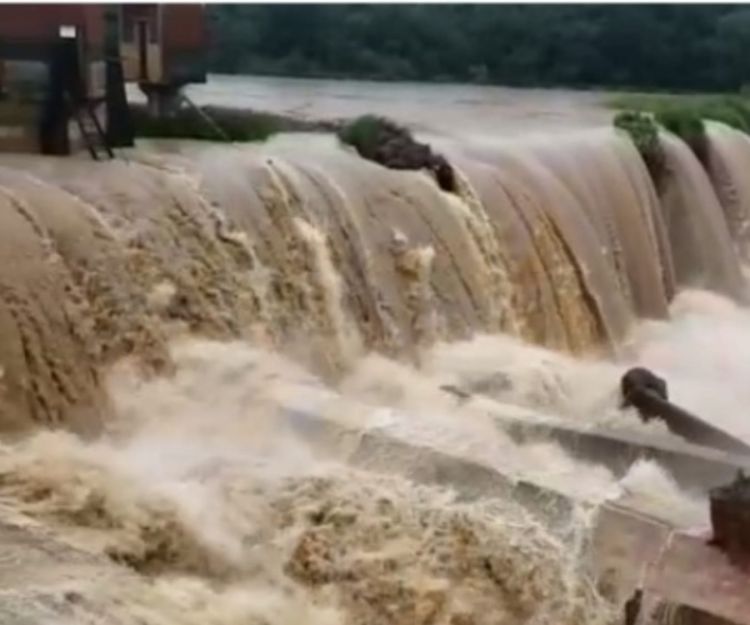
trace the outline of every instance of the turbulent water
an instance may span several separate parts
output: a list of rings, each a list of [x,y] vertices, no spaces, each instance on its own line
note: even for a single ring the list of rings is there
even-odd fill
[[[302,79],[261,76],[210,75],[206,83],[187,86],[185,92],[196,103],[271,111],[306,119],[337,118],[350,118],[374,112],[387,116],[418,130],[428,129],[443,135],[472,135],[481,137],[500,132],[504,135],[526,135],[537,132],[556,133],[567,129],[609,125],[612,113],[604,105],[604,93],[542,89],[525,89],[461,84],[389,83],[348,80]],[[144,97],[136,85],[128,85],[128,99],[144,102]]]
[[[744,348],[750,341],[744,266],[750,198],[744,175],[750,140],[722,126],[711,127],[709,153],[703,164],[677,137],[663,135],[668,174],[657,190],[632,143],[609,129],[530,139],[435,139],[458,172],[459,192],[443,193],[425,173],[390,171],[360,159],[325,135],[283,136],[261,146],[173,144],[140,148],[111,163],[0,156],[0,421],[5,441],[0,453],[0,522],[76,549],[67,578],[52,565],[34,568],[34,544],[0,562],[0,616],[13,623],[94,623],[104,613],[114,623],[373,625],[377,624],[614,623],[619,609],[594,582],[581,555],[599,503],[629,495],[691,527],[707,522],[701,495],[681,492],[661,467],[641,461],[619,480],[604,467],[583,465],[551,443],[517,446],[492,425],[489,413],[532,411],[616,429],[638,428],[634,415],[617,410],[617,382],[624,368],[639,362],[662,373],[681,404],[750,441]],[[427,479],[438,452],[472,459],[511,477],[552,488],[578,503],[573,528],[550,528],[512,500],[490,493],[475,495]],[[353,461],[363,432],[378,428],[428,450],[406,463],[385,455],[365,465]],[[343,426],[349,434],[330,440],[303,433],[289,415],[304,409]],[[476,389],[481,399],[463,406],[439,387],[447,384]],[[671,436],[655,426],[653,436]]]

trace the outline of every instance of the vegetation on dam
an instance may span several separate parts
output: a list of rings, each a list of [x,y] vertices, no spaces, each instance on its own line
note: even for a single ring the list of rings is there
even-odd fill
[[[683,130],[675,133],[686,138],[690,135],[689,126],[693,127],[692,133],[696,128],[696,120],[702,119],[717,121],[746,132],[750,132],[750,102],[744,94],[698,95],[649,94],[633,93],[635,94],[620,94],[607,99],[607,105],[615,109],[626,109],[651,112],[662,119],[665,126],[672,130],[671,124]]]
[[[431,172],[441,189],[451,192],[456,191],[456,183],[452,167],[444,157],[433,152],[430,146],[416,141],[407,129],[386,118],[370,115],[364,115],[345,123],[336,134],[341,142],[354,148],[360,156],[392,169],[407,170],[416,170],[425,169]]]
[[[659,138],[660,127],[680,137],[690,148],[701,162],[705,162],[707,146],[706,130],[702,113],[699,109],[672,104],[661,107],[655,107],[655,110],[641,109],[634,109],[617,112],[613,120],[614,126],[627,132],[641,155],[657,185],[664,173],[664,156]]]
[[[653,139],[659,126],[680,137],[692,150],[701,161],[705,161],[707,145],[705,122],[710,121],[720,122],[745,133],[750,133],[750,101],[743,95],[685,95],[663,94],[621,94],[609,99],[607,103],[610,107],[621,110],[614,117],[614,126],[627,130],[653,173],[659,168],[654,169],[655,158],[653,148]]]
[[[308,121],[281,114],[220,106],[184,107],[171,115],[158,117],[150,115],[145,105],[130,104],[136,135],[145,138],[186,139],[226,142],[245,142],[264,141],[273,135],[282,132],[333,131],[338,128],[338,122],[319,120]]]
[[[212,41],[211,68],[213,72],[390,80],[470,82],[514,86],[558,86],[714,92],[737,91],[750,81],[747,59],[750,55],[750,6],[733,5],[368,5],[208,5]]]
[[[654,181],[658,183],[664,172],[664,154],[659,140],[658,125],[653,116],[637,111],[625,111],[617,114],[614,120],[614,126],[627,132],[641,155]]]

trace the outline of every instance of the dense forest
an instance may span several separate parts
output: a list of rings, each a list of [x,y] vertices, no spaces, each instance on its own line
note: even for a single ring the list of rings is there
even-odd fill
[[[737,91],[750,82],[750,6],[734,5],[276,5],[208,5],[211,35],[211,71],[218,73],[247,73],[291,76],[485,83],[518,86],[560,86],[703,91]]]

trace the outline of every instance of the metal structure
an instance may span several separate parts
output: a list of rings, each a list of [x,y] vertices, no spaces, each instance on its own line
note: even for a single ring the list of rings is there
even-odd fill
[[[0,4],[0,148],[7,151],[39,151],[55,154],[67,154],[84,144],[88,127],[81,122],[83,112],[89,118],[90,125],[101,125],[104,121],[102,104],[106,95],[105,68],[105,30],[104,7],[100,5],[28,5]]]
[[[125,81],[137,83],[148,98],[152,114],[161,115],[178,103],[181,88],[188,83],[202,83],[206,81],[206,62],[204,52],[207,40],[203,4],[130,4],[120,6],[120,53],[123,63]]]
[[[662,514],[637,497],[624,496],[617,499],[599,503],[589,540],[582,545],[581,564],[608,595],[624,602],[635,595],[639,597],[629,623],[640,625],[750,625],[750,576],[732,563],[726,553],[710,544],[710,536],[687,530],[666,511]],[[564,540],[570,540],[569,532],[579,504],[555,489],[505,475],[499,470],[480,461],[451,455],[415,438],[413,431],[405,432],[386,424],[361,428],[323,416],[309,393],[303,403],[289,400],[282,414],[302,439],[315,441],[316,445],[338,449],[342,440],[352,441],[345,460],[354,466],[385,473],[406,474],[414,481],[451,488],[465,500],[495,497],[515,500]],[[714,460],[703,457],[697,448],[685,445],[669,453],[684,457],[685,465],[674,465],[670,471],[675,478],[692,462],[708,467]],[[694,485],[721,484],[724,470],[719,469],[707,480],[698,475]],[[639,445],[622,440],[620,458],[639,452]],[[726,457],[715,459],[718,464],[734,465],[735,471],[745,460]],[[558,428],[547,426],[544,440],[558,441]],[[589,457],[592,465],[610,466],[610,454],[602,454],[599,462]],[[408,415],[393,419],[394,424],[408,422]],[[681,476],[684,483],[692,482],[689,470]],[[507,431],[507,420],[498,420],[498,428]],[[586,433],[580,431],[580,439],[586,439]]]
[[[175,101],[185,83],[206,81],[204,8],[202,4],[182,5],[137,4],[131,5],[71,4],[36,5],[0,4],[0,151],[44,152],[63,156],[87,147],[93,158],[111,155],[111,146],[132,144],[133,135],[124,86],[126,82],[136,82],[148,97],[153,111],[161,114]]]

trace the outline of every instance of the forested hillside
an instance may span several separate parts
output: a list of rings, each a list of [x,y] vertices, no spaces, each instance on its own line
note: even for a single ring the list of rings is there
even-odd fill
[[[565,86],[685,90],[737,90],[750,81],[750,6],[730,5],[371,5],[208,5],[212,41],[211,64],[213,72],[397,80],[477,82],[521,86]]]

